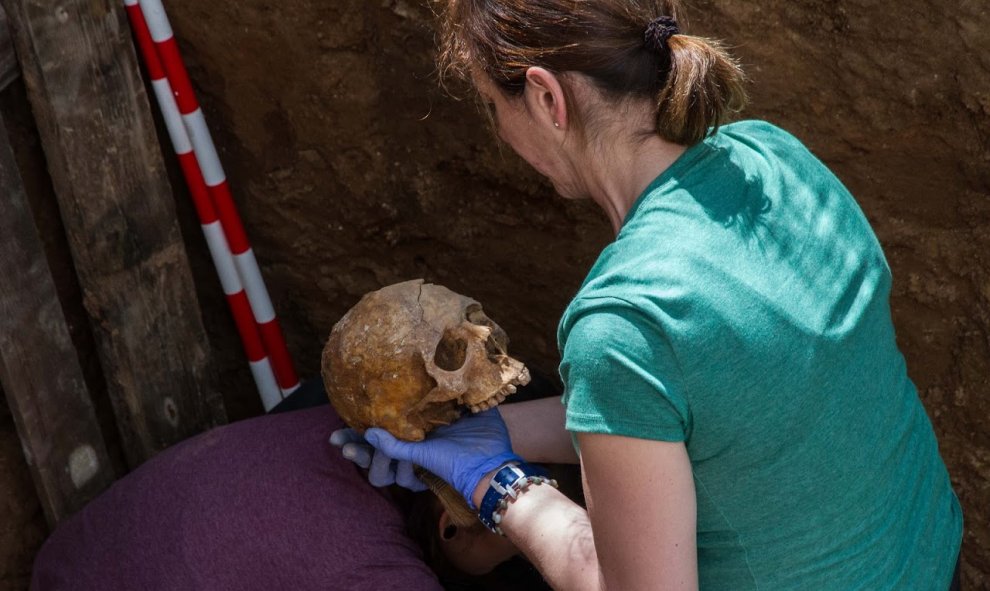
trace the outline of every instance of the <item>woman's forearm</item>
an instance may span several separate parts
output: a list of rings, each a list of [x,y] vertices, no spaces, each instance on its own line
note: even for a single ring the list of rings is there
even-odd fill
[[[561,591],[598,591],[602,589],[599,565],[590,522],[587,512],[553,487],[545,485],[530,487],[509,505],[503,516],[501,527],[504,533],[541,573],[554,590]],[[485,488],[479,486],[474,500],[480,504]]]
[[[584,493],[590,512],[586,511],[551,486],[532,483],[510,500],[498,521],[503,532],[557,590],[599,591],[603,589],[642,590],[664,589],[698,591],[698,577],[696,533],[696,497],[691,463],[683,442],[643,440],[620,436],[584,433],[578,435],[581,444]],[[493,475],[493,471],[479,479],[471,499],[480,507]]]
[[[551,397],[531,401],[499,405],[499,410],[508,428],[514,452],[529,462],[540,463],[556,463],[569,464],[578,462],[578,457],[574,449],[570,434],[565,430],[565,409],[559,398]]]

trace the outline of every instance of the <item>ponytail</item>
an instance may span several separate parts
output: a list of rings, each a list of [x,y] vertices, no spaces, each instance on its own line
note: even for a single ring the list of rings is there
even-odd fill
[[[628,98],[644,99],[656,105],[655,132],[667,141],[689,146],[700,142],[746,104],[745,77],[739,65],[717,42],[680,33],[676,20],[681,17],[680,0],[593,0],[578,2],[570,0],[448,0],[442,19],[440,71],[470,81],[478,68],[509,96],[519,96],[525,87],[527,70],[536,65],[558,73],[578,72],[593,80],[608,98],[622,100]]]
[[[745,75],[737,62],[723,48],[719,42],[677,33],[667,40],[670,64],[666,82],[658,95],[656,127],[657,133],[667,141],[684,145],[696,144],[712,133],[733,114],[741,110],[746,105]]]

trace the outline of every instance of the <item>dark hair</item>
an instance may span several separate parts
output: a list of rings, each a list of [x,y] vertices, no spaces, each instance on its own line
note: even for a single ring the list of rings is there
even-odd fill
[[[695,145],[746,104],[745,77],[737,62],[715,41],[678,33],[666,39],[666,49],[644,41],[647,26],[661,15],[682,20],[676,0],[449,0],[441,19],[442,35],[439,61],[442,74],[470,80],[472,67],[480,67],[504,93],[516,97],[524,91],[526,70],[537,65],[559,74],[578,72],[590,78],[609,99],[618,100],[634,97],[655,99],[657,106],[655,131],[666,140],[683,145]]]

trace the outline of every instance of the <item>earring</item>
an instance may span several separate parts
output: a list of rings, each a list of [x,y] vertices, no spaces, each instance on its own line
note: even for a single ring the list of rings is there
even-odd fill
[[[554,122],[554,124],[555,128],[559,128],[560,126],[559,122]]]
[[[456,536],[458,529],[456,525],[451,524],[444,528],[441,534],[442,540],[448,541],[452,539]]]

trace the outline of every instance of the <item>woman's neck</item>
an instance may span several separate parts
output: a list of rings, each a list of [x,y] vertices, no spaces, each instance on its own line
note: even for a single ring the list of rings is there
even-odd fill
[[[589,195],[604,211],[617,235],[626,217],[638,198],[651,182],[664,172],[686,151],[687,147],[668,142],[655,135],[642,141],[628,142],[618,141],[609,146],[589,151],[586,161],[579,169],[584,171],[585,181]]]

